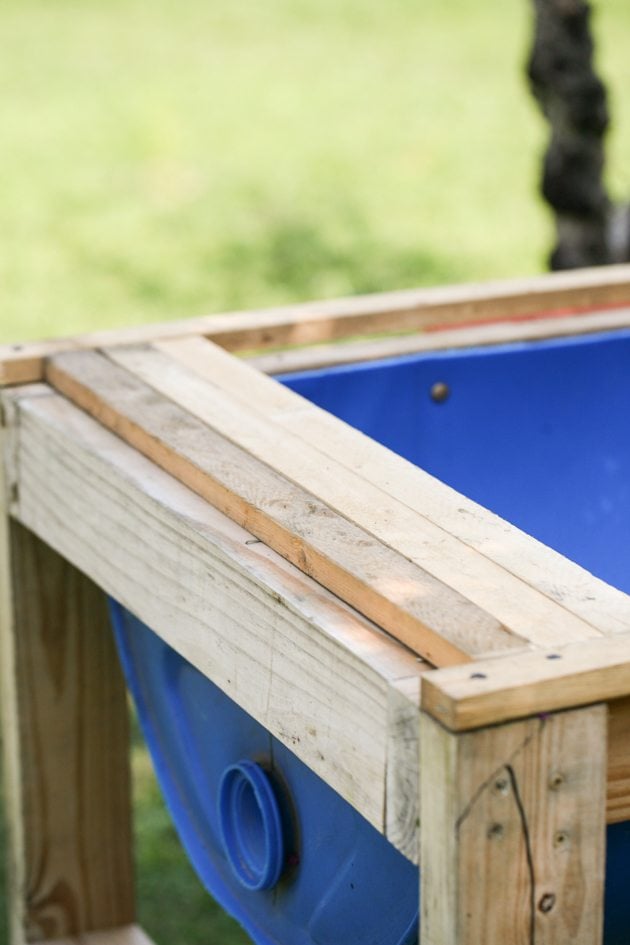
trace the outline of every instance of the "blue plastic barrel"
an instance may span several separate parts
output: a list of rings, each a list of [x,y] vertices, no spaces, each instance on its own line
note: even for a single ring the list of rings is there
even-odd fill
[[[629,594],[630,586],[630,331],[567,339],[422,354],[356,365],[311,371],[280,378],[287,385]],[[112,604],[113,619],[125,672],[169,808],[191,860],[212,895],[239,920],[257,945],[414,945],[418,939],[418,873],[368,823],[263,728],[149,630],[116,604]],[[627,945],[630,934],[630,823],[608,829],[605,925],[605,945]]]
[[[272,945],[416,945],[418,922],[418,871],[364,819],[257,722],[131,614],[112,601],[111,614],[124,669],[165,799],[192,864],[212,896],[241,923],[256,944]]]

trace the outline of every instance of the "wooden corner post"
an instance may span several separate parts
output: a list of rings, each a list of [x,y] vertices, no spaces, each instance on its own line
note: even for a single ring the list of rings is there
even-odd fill
[[[125,691],[108,624],[105,596],[91,581],[9,515],[9,504],[20,501],[10,470],[13,460],[6,423],[0,430],[0,640],[5,807],[7,811],[9,867],[8,907],[11,945],[65,939],[75,941],[89,931],[124,926],[133,921],[132,860],[127,710]]]
[[[460,733],[451,732],[424,711],[421,720],[421,945],[602,945],[605,833],[607,706],[598,705]]]

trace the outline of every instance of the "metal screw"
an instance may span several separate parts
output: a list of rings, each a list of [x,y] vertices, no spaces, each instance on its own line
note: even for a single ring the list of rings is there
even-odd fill
[[[450,397],[450,387],[444,382],[436,382],[431,386],[430,393],[431,399],[436,403],[443,403]]]
[[[557,831],[554,837],[554,846],[557,848],[564,846],[567,842],[569,838],[568,832],[560,830],[561,831]]]
[[[546,914],[550,912],[554,907],[556,902],[556,898],[555,894],[551,893],[545,893],[541,898],[539,902],[538,907],[541,912]]]
[[[502,795],[506,795],[509,791],[509,783],[507,778],[499,778],[495,781],[494,788],[495,792]]]

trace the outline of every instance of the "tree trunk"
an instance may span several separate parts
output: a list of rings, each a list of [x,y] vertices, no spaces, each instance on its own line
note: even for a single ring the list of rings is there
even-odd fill
[[[605,157],[604,142],[609,123],[609,114],[606,89],[595,71],[593,61],[594,46],[590,24],[591,5],[583,0],[533,0],[535,13],[534,41],[528,65],[528,74],[532,91],[549,123],[551,135],[543,166],[542,193],[556,214],[556,244],[551,254],[550,268],[565,269],[604,264],[629,259],[628,207],[614,207],[608,196],[603,177]]]

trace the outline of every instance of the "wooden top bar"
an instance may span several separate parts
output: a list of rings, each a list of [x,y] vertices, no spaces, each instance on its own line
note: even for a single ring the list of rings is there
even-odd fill
[[[130,345],[190,335],[205,336],[230,351],[319,344],[378,333],[418,332],[469,325],[476,323],[525,319],[555,312],[576,312],[630,305],[630,265],[605,267],[512,280],[410,290],[300,304],[271,309],[204,316],[187,320],[93,333],[49,341],[0,345],[0,387],[43,380],[45,358],[64,351]]]
[[[585,641],[550,650],[535,650],[515,658],[509,656],[429,673],[424,679],[422,693],[422,707],[452,731],[465,731],[500,722],[606,701],[621,699],[630,693],[630,631],[614,638]]]

